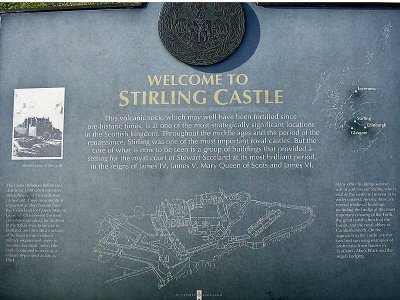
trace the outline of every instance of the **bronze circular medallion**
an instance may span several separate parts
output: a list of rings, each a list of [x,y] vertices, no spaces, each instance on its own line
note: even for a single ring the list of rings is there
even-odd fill
[[[217,63],[230,56],[239,46],[243,38],[245,30],[245,17],[244,12],[240,3],[170,3],[163,4],[159,19],[158,27],[160,38],[165,47],[174,57],[187,64],[194,65],[209,65]]]

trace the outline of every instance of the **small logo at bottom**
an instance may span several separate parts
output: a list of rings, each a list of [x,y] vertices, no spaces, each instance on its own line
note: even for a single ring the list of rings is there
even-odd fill
[[[202,300],[202,290],[197,290],[197,294],[196,292],[197,297],[196,300]]]

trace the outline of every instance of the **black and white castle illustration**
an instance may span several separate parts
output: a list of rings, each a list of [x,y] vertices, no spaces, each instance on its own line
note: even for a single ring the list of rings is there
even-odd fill
[[[15,91],[14,108],[13,148],[12,155],[12,159],[53,159],[62,158],[63,126],[63,97],[64,89],[57,88],[53,89],[24,89]]]
[[[158,287],[162,288],[173,280],[177,280],[195,272],[202,267],[215,268],[217,262],[225,255],[238,248],[260,249],[289,237],[309,227],[314,221],[315,216],[312,208],[308,206],[300,206],[285,204],[277,202],[264,202],[251,199],[250,193],[242,192],[227,194],[222,190],[217,192],[205,193],[188,200],[177,199],[170,201],[166,200],[161,203],[153,214],[146,214],[141,206],[137,206],[133,215],[109,215],[99,222],[99,241],[94,251],[97,260],[103,263],[111,264],[117,271],[116,275],[105,282],[112,282],[134,277],[147,272],[153,272],[158,279]]]
[[[14,129],[14,137],[28,136],[35,137],[41,137],[49,139],[52,138],[61,140],[62,134],[59,129],[53,127],[52,123],[48,118],[44,118],[30,117],[25,119],[25,121]]]

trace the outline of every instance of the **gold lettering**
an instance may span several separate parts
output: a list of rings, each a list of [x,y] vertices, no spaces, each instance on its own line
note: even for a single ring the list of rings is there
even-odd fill
[[[118,106],[123,107],[129,104],[129,98],[127,97],[128,93],[128,91],[124,90],[119,92],[119,98],[123,101],[118,104],[120,105]]]
[[[246,99],[242,101],[243,104],[247,104],[251,103],[251,99],[250,90],[244,90],[243,93],[243,98]]]
[[[203,90],[198,90],[193,93],[193,101],[197,104],[201,105],[206,104],[207,100],[205,96],[201,99],[201,100],[200,102],[197,96],[200,93],[204,94],[207,92]]]
[[[159,104],[158,99],[158,92],[156,91],[150,91],[149,94],[149,105],[155,104]]]
[[[133,96],[133,105],[138,105],[138,96],[139,92],[133,92],[129,93]]]
[[[237,90],[234,90],[232,94],[232,96],[230,102],[231,103],[235,101],[239,104],[241,104],[241,101],[238,93]]]
[[[165,96],[165,91],[161,91],[161,99],[160,104],[162,105],[166,105],[170,103],[166,101]]]
[[[180,85],[184,86],[187,85],[187,79],[188,75],[182,75],[178,77],[178,81]],[[186,81],[185,82],[183,81],[184,77]]]
[[[281,104],[283,103],[282,99],[281,102],[279,99],[284,97],[280,94],[284,91],[282,90],[275,90],[275,103],[277,104]]]
[[[150,87],[151,86],[155,85],[154,84],[158,86],[158,84],[159,86],[161,81],[162,75],[159,77],[156,76],[158,75],[154,75],[153,77],[149,75],[148,74],[148,79]]]
[[[269,90],[265,90],[264,92],[264,96],[265,104],[270,104],[274,102],[270,101],[269,96]]]
[[[178,91],[178,104],[182,103],[181,102],[181,98],[182,99],[188,104],[190,104],[190,91],[188,92],[188,96],[185,95],[182,91]]]
[[[258,105],[260,102],[260,92],[261,94],[262,90],[253,90],[253,93],[254,91],[256,97],[255,100],[257,101],[255,101]]]
[[[221,102],[220,97],[219,99],[219,94],[222,92],[228,92],[228,90],[226,89],[221,89],[217,90],[214,94],[214,99],[215,103],[222,106],[228,104],[228,102],[225,103]]]

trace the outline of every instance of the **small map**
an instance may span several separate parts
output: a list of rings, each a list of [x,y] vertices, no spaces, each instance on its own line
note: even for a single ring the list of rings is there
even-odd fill
[[[386,150],[385,156],[391,157],[385,131],[388,125],[386,121],[380,117],[379,110],[385,98],[385,89],[373,83],[373,79],[376,75],[377,63],[377,58],[385,55],[385,50],[389,47],[392,28],[391,21],[384,26],[379,33],[378,45],[370,49],[363,53],[358,61],[345,66],[338,72],[323,72],[317,85],[313,104],[322,106],[322,111],[326,118],[326,127],[337,137],[338,135],[345,138],[346,144],[350,152],[355,153],[361,153],[367,151],[376,143],[384,143]]]

